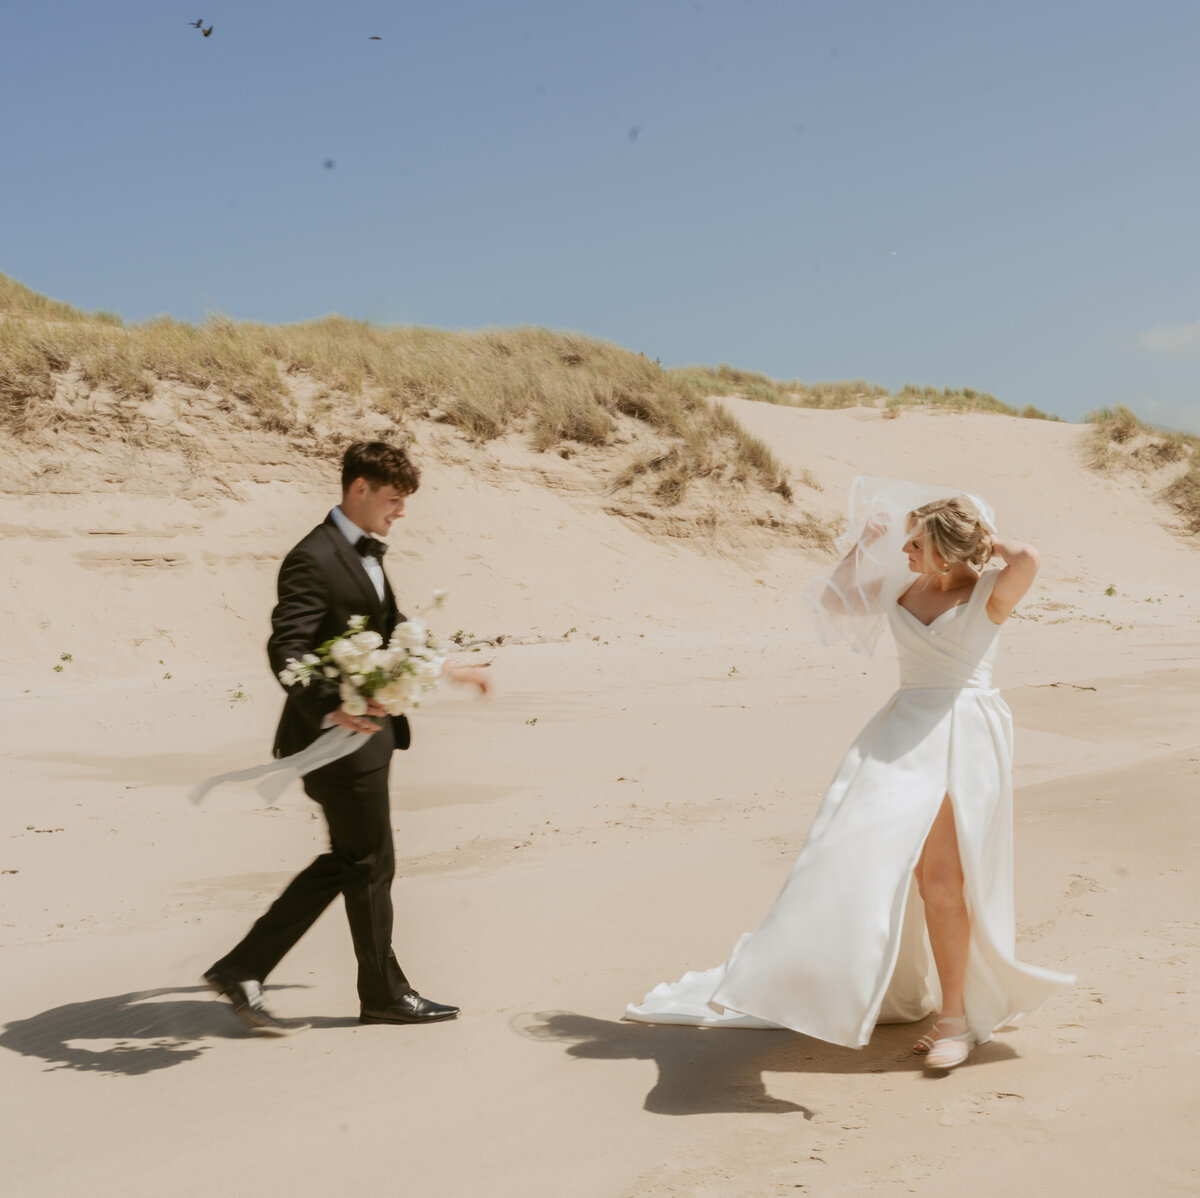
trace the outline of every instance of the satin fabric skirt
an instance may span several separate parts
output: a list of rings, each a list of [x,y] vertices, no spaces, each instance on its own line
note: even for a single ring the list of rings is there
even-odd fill
[[[971,928],[965,996],[968,1022],[979,1043],[990,1039],[995,1029],[1031,1011],[1074,978],[1016,961],[1012,874],[1011,712],[995,690],[944,687],[899,690],[862,731],[840,766],[777,901],[757,930],[742,937],[725,964],[658,986],[625,1013],[634,1021],[737,1027],[784,1027],[851,1048],[867,1044],[876,1023],[916,1021],[939,1007],[941,998],[913,873],[929,830],[947,794],[953,806]]]

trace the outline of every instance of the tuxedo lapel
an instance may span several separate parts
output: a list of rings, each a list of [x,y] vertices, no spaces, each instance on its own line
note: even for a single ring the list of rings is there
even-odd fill
[[[381,633],[385,632],[385,611],[374,585],[363,564],[363,560],[329,518],[328,518],[322,527],[333,550],[335,558],[345,574],[347,581],[363,599],[365,612],[372,616],[375,626]]]
[[[385,631],[385,637],[390,637],[396,625],[404,620],[403,614],[399,611],[397,601],[386,570],[384,570],[385,588],[384,604],[388,625]]]

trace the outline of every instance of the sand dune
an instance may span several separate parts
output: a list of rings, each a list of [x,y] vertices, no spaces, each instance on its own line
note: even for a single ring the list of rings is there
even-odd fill
[[[278,556],[328,509],[333,473],[306,458],[230,468],[227,492],[172,496],[127,488],[0,494],[4,807],[0,827],[0,1053],[4,1190],[14,1196],[377,1193],[615,1197],[785,1195],[1195,1194],[1194,988],[1199,970],[1194,808],[1200,773],[1200,555],[1135,476],[1103,477],[1083,468],[1077,427],[970,413],[793,410],[729,400],[738,418],[796,471],[811,469],[824,490],[798,489],[797,508],[833,521],[857,472],[968,484],[994,501],[1003,528],[1043,549],[1043,576],[1006,632],[998,677],[1017,719],[1017,896],[1022,957],[1079,973],[1080,985],[942,1079],[926,1079],[908,1051],[911,1029],[886,1027],[860,1053],[777,1032],[706,1032],[620,1023],[622,1008],[658,980],[719,961],[773,899],[844,746],[892,687],[890,654],[863,660],[813,643],[797,594],[825,558],[790,535],[712,521],[709,535],[654,535],[654,522],[617,517],[577,464],[532,454],[513,441],[476,451],[431,425],[417,431],[427,473],[386,562],[399,592],[416,605],[437,585],[452,592],[438,627],[490,641],[467,659],[494,662],[500,689],[486,704],[448,694],[418,714],[416,746],[393,769],[398,950],[420,989],[464,1008],[458,1022],[415,1030],[357,1026],[352,953],[340,910],[331,910],[272,978],[274,1006],[315,1026],[281,1043],[248,1039],[198,984],[198,975],[320,845],[322,827],[298,790],[268,809],[247,788],[225,787],[196,810],[183,797],[194,778],[263,757],[279,706],[262,651]]]

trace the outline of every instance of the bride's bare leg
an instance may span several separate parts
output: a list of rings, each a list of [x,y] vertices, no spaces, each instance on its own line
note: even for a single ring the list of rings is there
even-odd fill
[[[961,866],[952,805],[947,794],[930,830],[916,868],[916,879],[923,903],[930,942],[942,989],[942,1018],[961,1018],[965,1015],[964,994],[970,926],[964,894],[964,877]]]

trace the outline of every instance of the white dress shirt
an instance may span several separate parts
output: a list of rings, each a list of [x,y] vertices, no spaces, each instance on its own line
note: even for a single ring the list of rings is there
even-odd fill
[[[339,506],[335,506],[330,513],[335,525],[352,546],[356,546],[358,541],[368,534],[351,521],[343,512]],[[360,559],[373,584],[381,603],[385,596],[385,578],[381,560],[373,556],[364,556]]]
[[[345,515],[339,506],[335,506],[330,513],[332,519],[338,529],[352,546],[356,546],[358,541],[364,536],[368,535]],[[373,584],[381,602],[384,600],[385,593],[384,574],[380,559],[372,556],[362,556],[361,561]],[[331,714],[325,716],[321,723],[322,730],[335,726]]]

